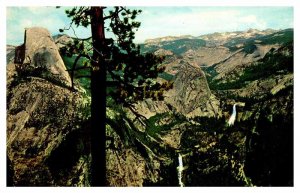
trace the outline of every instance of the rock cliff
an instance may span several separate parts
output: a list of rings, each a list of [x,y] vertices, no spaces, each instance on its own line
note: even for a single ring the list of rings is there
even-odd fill
[[[182,156],[183,162],[182,181],[187,186],[293,186],[293,60],[293,29],[275,30],[217,33],[196,37],[189,36],[160,38],[148,41],[141,46],[142,51],[167,56],[162,65],[166,69],[156,80],[162,82],[169,80],[173,82],[173,88],[165,93],[164,101],[155,101],[148,99],[138,103],[134,107],[144,119],[139,119],[129,108],[107,101],[107,178],[110,186],[178,186],[177,170],[179,152]],[[84,92],[69,90],[70,78],[58,52],[58,48],[65,45],[73,39],[65,35],[55,37],[55,45],[47,30],[39,28],[26,29],[25,44],[17,47],[9,46],[7,50],[7,147],[8,179],[11,186],[89,186],[89,164],[90,160],[89,139],[89,113],[90,97]],[[227,125],[234,103],[237,111],[234,125]]]
[[[16,64],[11,61],[7,66],[7,156],[10,164],[11,172],[11,185],[18,186],[32,186],[61,185],[55,176],[60,175],[59,170],[55,170],[51,165],[49,160],[57,162],[58,167],[65,161],[58,157],[53,156],[55,151],[65,142],[70,134],[77,130],[86,118],[84,111],[87,100],[81,93],[75,93],[68,89],[70,82],[70,78],[56,47],[48,31],[42,28],[30,28],[25,31],[25,41],[24,46],[20,46],[23,50],[24,54],[20,54],[16,52],[15,61],[21,61],[16,58],[25,55],[24,62]],[[73,163],[74,168],[61,175],[69,181],[74,180],[71,174],[74,170],[83,168],[87,158],[81,155],[79,161]],[[88,182],[87,178],[83,178],[79,183],[84,185]],[[83,169],[78,175],[86,176],[87,171]],[[69,184],[66,180],[65,185]],[[42,69],[40,72],[36,69]]]
[[[16,54],[15,61],[22,64],[22,71],[34,74],[35,73],[42,78],[51,79],[58,81],[63,84],[67,86],[71,86],[71,80],[61,57],[58,49],[53,39],[50,34],[46,29],[42,28],[34,27],[36,28],[31,28],[25,29],[25,37],[24,44],[18,47]]]
[[[158,115],[152,114],[157,125],[161,125],[161,130],[156,131],[164,142],[183,155],[183,162],[187,165],[187,169],[183,171],[183,183],[188,186],[285,186],[291,186],[293,182],[293,155],[292,151],[293,115],[293,29],[280,30],[282,31],[273,30],[219,33],[198,37],[204,39],[206,44],[198,45],[195,36],[188,40],[179,38],[168,40],[162,38],[145,43],[142,48],[146,51],[155,52],[163,48],[165,53],[173,51],[173,55],[168,54],[165,64],[166,70],[162,78],[174,80],[174,88],[166,93],[165,102],[171,111],[183,115],[184,119],[171,115]],[[232,112],[232,104],[237,104],[237,113],[235,125],[231,128],[226,124]],[[178,48],[184,48],[188,46],[194,48],[178,52]],[[167,129],[163,129],[165,125],[170,127]],[[175,120],[176,124],[170,124]],[[260,168],[257,170],[255,164]]]
[[[7,170],[8,186],[90,186],[90,151],[89,126],[90,98],[82,88],[77,91],[70,89],[70,78],[56,46],[47,30],[42,28],[30,28],[25,30],[25,44],[17,47],[14,58],[10,56],[13,48],[9,47],[8,57],[13,59],[8,60],[7,69],[7,159],[8,166]],[[116,133],[112,128],[108,126],[108,132],[109,138],[113,139],[111,145],[107,150],[107,165],[109,186],[141,186],[159,181],[157,169],[161,166],[158,161],[141,155],[135,146],[126,144]],[[59,46],[63,37],[57,40]],[[145,147],[138,148],[143,152]]]

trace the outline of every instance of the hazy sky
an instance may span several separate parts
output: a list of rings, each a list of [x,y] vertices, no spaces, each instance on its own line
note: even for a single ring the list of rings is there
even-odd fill
[[[143,10],[142,14],[137,17],[137,21],[141,21],[141,26],[136,34],[136,42],[142,42],[146,39],[171,35],[173,36],[182,35],[190,35],[197,36],[208,33],[229,31],[246,30],[250,28],[260,29],[260,30],[269,28],[278,29],[293,28],[293,7],[199,7],[178,7],[135,7]],[[58,29],[68,26],[70,19],[65,14],[65,6],[58,9],[54,7],[7,7],[6,11],[7,25],[7,44],[17,45],[23,43],[24,28],[28,27],[37,26],[45,27],[54,35],[59,33]],[[86,37],[90,35],[90,29],[81,28],[76,30],[76,34],[80,37]],[[73,32],[69,30],[68,34],[73,36]]]

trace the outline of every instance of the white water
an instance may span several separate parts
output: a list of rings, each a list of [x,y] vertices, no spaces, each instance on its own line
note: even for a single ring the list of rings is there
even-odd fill
[[[234,124],[236,117],[236,104],[234,104],[233,107],[233,111],[231,116],[228,122],[229,127],[230,126],[234,125]]]
[[[183,167],[183,163],[181,154],[179,154],[178,159],[179,164],[177,168],[178,172],[178,179],[180,187],[183,187],[184,185],[182,181],[182,175]]]

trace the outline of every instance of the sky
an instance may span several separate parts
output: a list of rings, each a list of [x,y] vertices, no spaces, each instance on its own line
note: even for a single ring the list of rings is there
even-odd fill
[[[142,13],[136,19],[141,22],[141,26],[136,33],[136,43],[141,43],[148,39],[166,36],[190,35],[197,36],[205,34],[217,32],[242,31],[252,28],[262,30],[269,28],[278,29],[293,28],[293,7],[282,6],[270,7],[253,7],[249,6],[239,7],[228,6],[224,7],[176,6],[171,7],[148,6],[146,7],[131,7],[137,9],[141,9]],[[47,28],[53,36],[59,33],[59,28],[67,27],[71,20],[66,16],[65,11],[66,7],[54,8],[56,7],[18,7],[14,6],[6,8],[6,34],[7,44],[16,45],[23,43],[24,29],[28,27],[38,26]],[[90,37],[90,29],[80,28],[75,30],[78,37]],[[74,36],[72,31],[64,31],[69,35]]]

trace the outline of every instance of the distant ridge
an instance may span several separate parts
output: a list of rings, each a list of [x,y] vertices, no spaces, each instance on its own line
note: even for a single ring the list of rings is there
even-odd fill
[[[217,36],[223,36],[223,38],[234,37],[234,38],[247,35],[247,36],[262,35],[266,35],[277,32],[277,31],[281,31],[280,29],[278,30],[267,28],[269,29],[261,30],[250,28],[250,29],[243,31],[222,32],[218,32],[210,33],[198,36],[187,35],[175,36],[168,36],[160,37],[156,38],[146,39],[144,43],[147,44],[155,44],[161,42],[167,41],[171,41],[183,39],[203,39],[205,40],[213,38]]]

